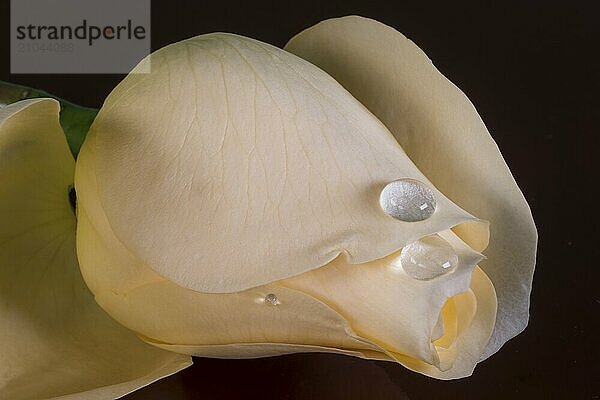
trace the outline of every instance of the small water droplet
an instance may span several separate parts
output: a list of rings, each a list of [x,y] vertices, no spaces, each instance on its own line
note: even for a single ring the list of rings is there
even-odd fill
[[[449,272],[458,264],[458,257],[451,245],[437,234],[424,237],[404,247],[401,252],[400,257],[400,262],[405,272],[414,279],[423,280],[428,280]]]
[[[275,294],[271,293],[267,295],[266,295],[264,300],[265,302],[265,304],[267,304],[271,306],[276,306],[280,304],[280,302],[278,298]]]
[[[397,219],[407,222],[415,222],[424,220],[428,218],[434,213],[436,206],[436,201],[432,190],[419,181],[413,179],[405,178],[391,182],[385,186],[380,195],[380,204],[385,213]]]

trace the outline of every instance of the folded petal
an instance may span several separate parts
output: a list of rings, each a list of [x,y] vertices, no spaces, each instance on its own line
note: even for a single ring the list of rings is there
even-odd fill
[[[145,341],[160,348],[198,356],[226,358],[250,358],[302,352],[330,352],[372,359],[395,361],[411,365],[422,359],[444,369],[450,369],[464,346],[457,348],[456,343],[463,330],[470,324],[475,308],[475,300],[459,302],[470,290],[471,273],[482,256],[468,247],[450,230],[439,233],[457,253],[458,261],[450,273],[425,281],[416,280],[406,275],[398,263],[398,253],[364,264],[352,265],[340,257],[323,267],[294,277],[234,293],[204,293],[185,288],[161,276],[138,259],[118,239],[112,230],[97,193],[98,184],[92,165],[93,157],[84,157],[78,161],[81,167],[77,179],[85,183],[86,188],[78,199],[86,206],[78,208],[78,250],[83,276],[101,306],[113,317],[136,332]],[[486,341],[493,330],[494,313],[478,336],[479,341]],[[268,295],[276,295],[277,305],[267,304]],[[95,138],[91,135],[85,145],[93,148]],[[472,368],[477,360],[469,359]],[[455,305],[467,303],[470,307]]]
[[[139,334],[142,339],[156,346],[198,356],[234,357],[243,358],[272,355],[302,351],[329,351],[361,354],[363,350],[373,352],[377,347],[359,338],[353,333],[346,320],[330,307],[306,294],[274,283],[234,293],[217,294],[197,292],[180,286],[162,277],[139,261],[115,238],[99,208],[87,207],[94,217],[89,217],[86,211],[80,209],[78,213],[78,228],[77,245],[83,274],[97,301],[111,316]],[[269,304],[266,300],[269,295],[276,296],[276,304]]]
[[[323,267],[283,281],[281,284],[312,295],[335,309],[348,320],[353,329],[357,334],[374,342],[387,351],[418,359],[443,369],[435,342],[445,339],[451,343],[457,336],[456,329],[449,334],[456,325],[445,316],[443,326],[444,334],[440,339],[437,331],[438,321],[443,310],[454,305],[451,298],[469,290],[473,270],[482,257],[467,246],[449,230],[438,234],[451,245],[458,258],[457,265],[448,272],[429,280],[418,280],[406,273],[400,262],[400,252],[371,262],[359,265],[349,264],[340,258]],[[446,364],[450,364],[454,359],[448,359]],[[454,319],[459,314],[452,313]]]
[[[84,157],[78,160],[81,168],[76,180],[85,182],[86,188],[77,199],[86,206],[78,208],[78,224],[77,247],[84,279],[96,297],[97,302],[113,317],[137,333],[147,342],[160,347],[199,356],[234,357],[244,358],[312,350],[349,352],[359,354],[363,351],[378,351],[377,347],[356,337],[345,319],[328,306],[306,294],[275,283],[261,286],[234,293],[203,293],[182,287],[156,273],[133,255],[117,238],[113,232],[97,195],[98,187],[94,169],[87,165],[94,158]],[[277,305],[269,305],[264,299],[271,294],[277,296]],[[92,146],[95,139],[92,135],[86,145]]]
[[[442,365],[447,368],[438,368],[421,360],[395,353],[388,354],[411,370],[439,379],[449,380],[467,377],[471,375],[488,343],[493,331],[497,308],[496,295],[491,281],[478,266],[473,272],[470,290],[452,298],[449,307],[444,307],[445,314],[444,319],[448,322],[452,321],[454,331],[448,341],[444,342],[444,337],[435,342]]]
[[[121,243],[113,232],[99,200],[97,179],[90,164],[94,157],[84,157],[79,160],[80,172],[76,178],[87,185],[78,200],[86,206],[78,208],[78,251],[84,277],[100,305],[116,319],[138,333],[141,338],[157,347],[198,356],[229,358],[249,358],[301,352],[331,352],[381,360],[396,360],[411,363],[411,356],[447,369],[451,367],[459,350],[454,347],[447,350],[458,338],[457,318],[467,319],[462,325],[469,325],[468,310],[441,311],[451,308],[460,292],[469,291],[472,271],[483,256],[467,247],[451,230],[439,233],[457,253],[458,261],[452,272],[427,281],[415,280],[403,272],[398,262],[398,253],[368,263],[356,265],[350,264],[341,257],[323,267],[294,277],[234,293],[203,293],[182,287],[161,276],[138,259]],[[433,332],[439,319],[445,319],[443,334]],[[270,295],[276,295],[277,305],[269,305],[265,299]],[[486,341],[493,327],[493,316],[488,326]],[[92,135],[86,145],[93,148],[95,139]]]
[[[97,178],[99,200],[117,239],[148,267],[182,287],[206,293],[232,293],[265,284],[320,267],[342,254],[350,263],[357,264],[383,257],[420,237],[475,219],[436,190],[407,157],[389,131],[336,81],[315,66],[283,50],[255,40],[230,34],[218,33],[198,36],[160,49],[140,64],[152,63],[152,74],[130,74],[106,99],[79,154],[76,174],[82,173],[85,164]],[[383,187],[401,177],[420,180],[433,191],[437,205],[431,218],[416,222],[399,221],[382,212],[378,198]],[[76,180],[77,190],[85,208],[86,181]],[[90,163],[79,163],[89,157]]]
[[[18,102],[0,109],[0,398],[14,400],[35,398],[102,399],[117,398],[190,365],[190,357],[160,350],[146,344],[111,318],[95,303],[80,274],[75,251],[75,215],[69,201],[69,192],[73,185],[74,161],[59,123],[59,102],[49,99],[33,99]]]
[[[354,16],[324,21],[298,34],[287,45],[285,49],[319,66],[335,78],[385,124],[420,170],[447,196],[472,214],[491,222],[491,241],[486,252],[487,259],[480,264],[492,281],[498,296],[498,315],[495,330],[483,357],[493,354],[508,340],[523,330],[528,322],[529,298],[535,262],[537,234],[530,210],[507,165],[477,112],[467,97],[438,71],[424,53],[413,43],[394,29],[372,20]],[[485,247],[487,240],[478,227],[462,224],[462,230],[455,231],[470,245],[478,251]]]
[[[482,345],[469,350],[468,344],[472,342],[486,343],[492,331],[495,315],[493,307],[481,309],[479,329],[474,330],[469,341],[456,344],[461,334],[470,327],[476,302],[472,299],[469,307],[449,306],[467,295],[457,293],[466,290],[468,295],[471,272],[480,255],[470,250],[449,232],[442,233],[458,250],[460,262],[452,273],[427,281],[416,281],[401,272],[396,262],[397,254],[384,259],[361,265],[348,264],[339,259],[323,267],[292,278],[236,293],[216,294],[196,292],[179,286],[165,279],[135,259],[111,232],[101,208],[88,204],[95,216],[90,218],[80,209],[78,216],[78,238],[83,272],[99,303],[114,317],[138,333],[142,339],[155,346],[172,351],[206,357],[231,358],[253,358],[301,352],[329,352],[379,360],[398,361],[408,367],[432,376],[441,373],[436,367],[395,351],[402,351],[438,363],[438,368],[453,370],[444,377],[460,377],[468,375],[464,368],[451,368],[457,362],[470,371],[478,361],[478,357],[465,359],[461,353],[473,354],[482,350]],[[442,337],[434,336],[433,327],[439,317],[444,320]],[[265,297],[271,293],[277,296],[279,304],[273,307],[265,303]],[[357,291],[357,296],[346,296]],[[92,220],[99,222],[94,227]]]

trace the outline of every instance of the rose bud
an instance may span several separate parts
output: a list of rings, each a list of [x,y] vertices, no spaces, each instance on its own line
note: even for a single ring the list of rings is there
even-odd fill
[[[434,67],[422,51],[396,30],[360,16],[327,20],[295,36],[283,50],[246,37],[221,33],[203,35],[167,46],[146,57],[109,95],[93,123],[75,162],[83,136],[73,135],[72,126],[88,126],[96,110],[81,111],[52,99],[29,99],[6,105],[0,96],[0,398],[117,398],[191,365],[190,355],[226,358],[249,358],[301,352],[328,352],[394,362],[431,377],[447,380],[469,376],[477,365],[526,327],[538,236],[529,207],[487,129],[468,98]],[[68,114],[78,121],[70,126],[62,120]]]
[[[525,273],[497,250],[489,261],[491,276],[501,276],[496,284],[478,265],[488,241],[488,223],[502,213],[487,187],[512,199],[531,239],[526,245],[533,246],[535,233],[526,205],[498,151],[470,103],[436,71],[414,45],[389,28],[367,20],[352,18],[325,22],[295,37],[287,47],[340,76],[337,81],[317,66],[286,51],[258,41],[230,34],[208,34],[173,44],[148,56],[107,98],[91,128],[78,159],[75,183],[78,196],[77,249],[83,275],[100,306],[147,342],[167,350],[198,356],[245,358],[309,351],[325,351],[398,362],[420,373],[444,379],[468,376],[484,354],[496,323],[496,294],[524,303],[533,265]],[[378,99],[359,90],[353,97],[353,79],[390,80]],[[498,340],[506,340],[523,321],[518,306],[511,330],[497,324]],[[339,59],[329,61],[332,36],[341,40]],[[398,144],[405,131],[412,135],[407,151]],[[360,52],[374,51],[373,46],[381,52],[365,61]],[[517,239],[504,235],[493,239],[504,245]],[[451,149],[432,142],[438,139],[452,143]],[[487,173],[494,183],[478,183]],[[470,140],[484,147],[464,148]],[[341,39],[361,34],[355,42]],[[151,74],[136,73],[151,68]]]

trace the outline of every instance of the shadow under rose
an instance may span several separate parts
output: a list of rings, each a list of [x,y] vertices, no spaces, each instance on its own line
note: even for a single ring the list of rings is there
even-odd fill
[[[402,400],[409,399],[397,382],[392,382],[382,366],[387,363],[360,359],[342,355],[314,353],[315,354],[296,354],[276,357],[242,360],[231,360],[200,358],[194,358],[194,365],[178,374],[124,397],[128,400],[175,399],[194,399],[209,398],[213,400],[222,399],[342,399],[346,400],[371,398],[376,399],[392,398]]]

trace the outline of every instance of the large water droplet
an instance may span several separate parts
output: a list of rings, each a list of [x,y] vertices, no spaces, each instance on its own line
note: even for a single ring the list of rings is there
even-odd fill
[[[458,257],[451,245],[445,240],[436,234],[424,237],[404,247],[401,252],[400,257],[400,262],[405,272],[414,279],[423,280],[428,280],[449,272],[458,264]]]
[[[434,213],[436,206],[436,201],[432,190],[419,181],[413,179],[403,178],[392,182],[386,185],[380,195],[380,204],[382,209],[389,215],[397,219],[407,222],[415,222],[424,220],[428,218]]]

